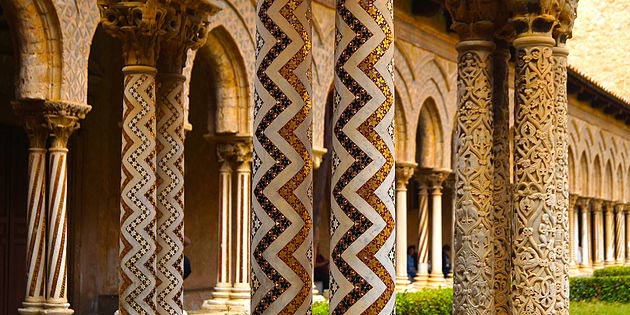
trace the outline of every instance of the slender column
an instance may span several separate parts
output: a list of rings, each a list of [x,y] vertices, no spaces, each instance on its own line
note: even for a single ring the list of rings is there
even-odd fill
[[[605,213],[605,264],[606,266],[615,264],[615,230],[614,207],[614,203],[611,201],[607,201],[604,203]]]
[[[39,314],[43,309],[46,296],[46,270],[45,266],[46,258],[46,183],[46,142],[49,132],[41,116],[27,113],[31,103],[15,102],[14,107],[16,114],[23,117],[24,126],[30,142],[29,153],[28,174],[29,182],[27,200],[27,222],[28,226],[26,259],[27,263],[26,292],[23,307],[17,311],[24,315]]]
[[[569,197],[568,212],[569,224],[569,229],[570,243],[569,247],[570,253],[570,259],[569,266],[571,275],[576,275],[579,273],[578,268],[576,261],[576,255],[578,239],[577,238],[577,227],[576,223],[577,223],[575,210],[575,206],[578,199],[578,195],[571,194]]]
[[[429,249],[429,226],[428,193],[426,175],[418,173],[416,177],[418,184],[419,191],[418,195],[419,205],[419,226],[418,255],[418,272],[414,280],[414,289],[421,289],[426,287],[429,275],[428,273]]]
[[[592,199],[593,223],[593,233],[594,245],[593,268],[598,269],[603,268],[604,262],[604,246],[603,205],[603,200],[597,199]]]
[[[581,218],[582,232],[581,236],[582,240],[582,261],[580,266],[580,270],[584,273],[592,273],[591,264],[591,229],[591,212],[590,208],[591,198],[586,198],[580,197],[577,202],[580,208],[581,212]]]
[[[311,0],[297,0],[281,1],[258,1],[256,18],[257,38],[256,67],[254,105],[254,123],[252,197],[251,272],[252,294],[251,310],[253,314],[305,314],[311,312],[313,264],[312,171],[312,90],[311,67],[312,63],[311,42]]]
[[[236,173],[237,181],[236,204],[236,245],[235,264],[235,277],[233,287],[228,304],[231,306],[230,310],[241,313],[245,312],[249,314],[251,289],[249,283],[250,261],[249,257],[250,225],[250,214],[251,208],[250,204],[251,190],[251,165],[252,151],[251,142],[247,141],[246,143],[238,143],[236,159],[237,164]]]
[[[397,292],[402,292],[408,289],[410,283],[407,271],[407,184],[414,172],[417,164],[411,163],[398,162],[396,165],[396,259],[398,262],[396,265],[396,288]]]
[[[122,132],[121,173],[120,249],[119,310],[121,315],[134,314],[156,314],[156,151],[156,59],[159,48],[159,35],[166,20],[167,8],[165,4],[153,2],[125,2],[109,3],[99,3],[103,29],[114,37],[122,39],[125,68],[123,68],[124,80]]]
[[[494,84],[493,107],[493,121],[494,125],[493,142],[494,169],[493,178],[493,198],[494,216],[493,220],[494,230],[494,305],[497,315],[506,315],[511,314],[509,293],[510,289],[511,265],[511,234],[512,214],[510,180],[510,166],[509,123],[508,61],[510,56],[508,43],[497,40],[493,63]]]
[[[395,250],[394,123],[394,49],[393,0],[356,1],[338,0],[336,13],[335,86],[335,103],[333,117],[333,154],[331,242],[332,253],[330,314],[392,314],[395,310]]]
[[[626,265],[630,265],[630,217],[630,204],[625,204],[624,208],[625,216],[625,230],[626,234],[625,238],[626,242],[625,241],[626,252],[625,263]]]
[[[428,285],[431,287],[443,286],[445,279],[442,268],[442,184],[448,174],[444,172],[437,171],[428,176],[428,180],[431,188],[432,203],[431,222],[431,272],[428,281]]]
[[[624,211],[625,205],[621,203],[615,204],[616,216],[616,265],[622,265],[625,263],[626,249],[625,242],[626,244],[626,238],[625,240],[626,234],[625,218]]]

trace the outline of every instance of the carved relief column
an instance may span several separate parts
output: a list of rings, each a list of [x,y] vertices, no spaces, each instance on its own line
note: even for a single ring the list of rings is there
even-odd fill
[[[418,244],[418,272],[413,283],[414,289],[421,289],[426,287],[429,275],[428,273],[429,251],[429,221],[428,198],[428,190],[426,176],[418,171],[416,176],[419,192],[418,191],[419,209],[418,208],[419,216],[419,229],[418,233],[419,237]]]
[[[25,299],[22,304],[24,306],[17,311],[23,315],[38,314],[43,310],[46,297],[46,228],[47,224],[46,219],[46,142],[49,132],[42,115],[41,108],[32,102],[19,101],[13,104],[16,114],[21,117],[29,140],[28,186],[27,203],[27,220],[28,227],[26,255],[27,266],[26,289]]]
[[[569,266],[571,275],[576,275],[579,273],[578,268],[576,261],[576,257],[577,245],[578,241],[576,232],[577,228],[576,224],[577,220],[575,220],[576,216],[575,207],[578,199],[578,195],[571,194],[569,197],[568,211],[569,225],[569,232],[570,242],[569,246],[570,254],[570,261]]]
[[[437,171],[433,171],[427,178],[431,191],[432,200],[431,223],[431,272],[428,281],[428,286],[433,287],[444,286],[445,278],[442,269],[442,185],[448,174],[447,172]]]
[[[409,180],[413,175],[417,164],[413,163],[398,162],[396,165],[396,260],[399,262],[396,265],[396,288],[397,292],[402,292],[408,289],[410,283],[407,271],[407,185]]]
[[[581,211],[581,221],[582,229],[581,240],[582,246],[582,261],[580,266],[580,270],[585,273],[592,273],[591,258],[591,250],[592,246],[591,241],[591,233],[592,229],[591,220],[590,198],[579,197],[577,203]]]
[[[563,233],[563,223],[558,221],[558,214],[555,202],[556,196],[556,141],[554,131],[557,122],[556,113],[553,60],[552,51],[555,42],[552,36],[552,31],[557,22],[559,11],[551,2],[538,1],[534,3],[518,0],[509,2],[508,7],[514,14],[511,21],[516,36],[513,43],[516,50],[515,83],[514,171],[514,193],[513,254],[512,309],[514,314],[568,314],[569,303],[566,283],[568,269],[561,265],[557,256],[559,248],[568,248],[563,237],[556,238],[557,232]]]
[[[124,79],[122,134],[120,241],[120,253],[119,310],[121,315],[134,314],[152,314],[156,312],[156,204],[156,62],[159,46],[159,38],[162,33],[167,10],[165,5],[154,1],[145,2],[125,2],[107,3],[99,2],[104,30],[114,37],[122,39],[123,45],[123,54],[125,65],[123,69]]]
[[[616,265],[622,265],[625,263],[626,249],[626,227],[625,216],[624,212],[625,206],[622,202],[615,205],[616,211]]]
[[[454,19],[453,29],[458,33],[460,41],[456,47],[458,54],[458,102],[455,146],[457,150],[454,170],[455,174],[454,267],[454,291],[453,314],[480,314],[495,311],[494,302],[494,240],[493,181],[493,136],[494,132],[493,119],[493,52],[496,46],[493,42],[495,2],[459,1],[447,1],[448,9]],[[437,270],[441,271],[441,258],[438,266],[437,255],[441,255],[441,245],[434,242],[432,250],[432,280]],[[436,212],[433,212],[433,238],[442,230],[435,231]],[[479,14],[473,14],[470,5],[480,8]]]
[[[614,207],[614,203],[611,201],[605,201],[604,205],[605,211],[605,257],[606,255],[605,262],[606,266],[615,264],[615,228]]]
[[[592,199],[593,223],[593,231],[594,247],[593,268],[598,269],[603,268],[604,262],[604,236],[603,213],[603,200],[597,199]]]

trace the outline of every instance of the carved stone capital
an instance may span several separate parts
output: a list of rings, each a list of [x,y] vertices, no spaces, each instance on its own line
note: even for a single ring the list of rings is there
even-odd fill
[[[587,197],[578,197],[577,201],[577,205],[582,209],[588,209],[592,199]]]
[[[123,1],[99,0],[98,5],[101,12],[101,22],[103,29],[113,37],[121,39],[123,43],[123,56],[126,65],[142,65],[155,67],[159,50],[159,41],[161,36],[165,34],[164,27],[168,6],[161,1],[156,0],[134,1]]]
[[[507,8],[509,12],[513,12],[510,21],[511,27],[517,36],[542,35],[551,36],[563,8],[565,0],[558,0],[554,1],[544,0],[509,0],[507,3]]]
[[[570,194],[569,197],[569,210],[574,210],[575,208],[575,206],[579,198],[579,196],[575,194]]]
[[[235,162],[241,165],[251,163],[253,151],[253,145],[250,138],[247,137],[241,140],[243,141],[231,142],[222,142],[217,144],[217,155],[219,163],[226,163]]]
[[[615,203],[616,202],[610,201],[604,201],[604,208],[607,213],[612,213],[614,211]]]
[[[409,180],[414,174],[417,165],[416,163],[402,162],[397,162],[395,167],[396,183],[396,189],[406,189],[407,184]]]
[[[434,196],[436,194],[441,194],[444,181],[446,180],[450,172],[438,170],[436,170],[427,175],[427,181],[429,185],[433,191]]]
[[[628,215],[630,215],[630,204],[625,204],[624,209],[625,213]]]
[[[562,6],[558,18],[558,23],[553,31],[553,35],[556,40],[558,46],[564,46],[567,39],[572,37],[572,31],[575,19],[577,15],[578,0],[565,0],[560,2]]]
[[[619,214],[624,212],[626,207],[626,204],[621,202],[617,202],[615,205],[615,211]]]
[[[591,200],[592,210],[594,212],[601,212],[603,211],[603,207],[604,201],[600,199],[593,199]]]

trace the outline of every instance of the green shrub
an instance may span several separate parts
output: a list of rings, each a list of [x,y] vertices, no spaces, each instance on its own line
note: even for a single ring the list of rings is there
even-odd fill
[[[594,277],[600,277],[621,276],[630,276],[630,266],[616,266],[614,267],[608,267],[594,271],[593,274]]]
[[[326,302],[317,302],[313,304],[312,310],[312,314],[315,315],[328,315],[329,313],[329,304]]]
[[[616,276],[612,277],[601,277],[571,278],[570,281],[570,299],[573,301],[600,301],[609,302],[630,303],[630,276]]]
[[[444,289],[425,289],[417,292],[397,294],[396,303],[396,313],[399,315],[450,315],[452,312],[452,300],[453,290],[449,288]]]

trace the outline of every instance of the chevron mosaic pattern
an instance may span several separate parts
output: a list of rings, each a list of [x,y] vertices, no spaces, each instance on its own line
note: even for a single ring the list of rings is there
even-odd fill
[[[257,30],[257,47],[254,114],[254,155],[253,159],[252,252],[252,295],[251,308],[252,314],[306,314],[311,312],[312,283],[312,157],[311,68],[312,64],[311,45],[311,0],[267,0],[258,2],[256,22]]]
[[[394,227],[394,109],[393,56],[394,52],[393,5],[392,0],[337,0],[335,86],[335,105],[334,118],[331,235],[332,261],[331,268],[331,314],[391,314],[395,313]]]

